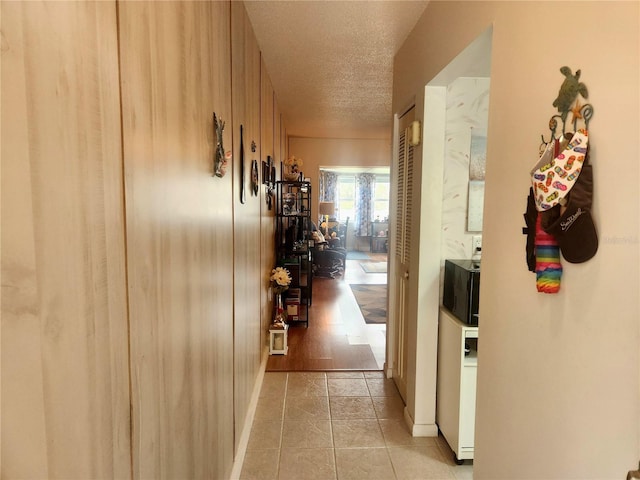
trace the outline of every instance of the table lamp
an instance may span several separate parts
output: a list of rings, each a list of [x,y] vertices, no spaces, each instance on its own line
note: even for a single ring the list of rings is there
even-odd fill
[[[334,202],[319,202],[319,214],[324,216],[324,220],[326,225],[325,228],[325,235],[329,234],[328,233],[328,220],[329,216],[335,214],[335,206]]]

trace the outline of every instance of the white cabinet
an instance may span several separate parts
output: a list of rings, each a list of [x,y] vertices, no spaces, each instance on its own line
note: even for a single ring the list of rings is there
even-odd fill
[[[474,447],[477,359],[478,327],[469,326],[456,319],[446,308],[440,307],[438,350],[437,388],[437,410],[436,419],[440,430],[454,453],[456,463],[461,463],[465,459],[473,459]],[[465,354],[465,345],[469,351]]]

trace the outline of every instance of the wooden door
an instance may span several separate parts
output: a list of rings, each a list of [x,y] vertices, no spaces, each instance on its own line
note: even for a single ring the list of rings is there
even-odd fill
[[[411,215],[412,209],[411,200],[413,189],[413,147],[408,142],[408,128],[415,118],[415,108],[412,108],[399,118],[398,138],[395,146],[397,159],[395,167],[395,204],[394,237],[390,254],[392,262],[390,280],[390,309],[393,319],[389,326],[392,330],[390,351],[392,360],[392,375],[405,402],[406,398],[407,351],[406,330],[407,295],[411,261]]]

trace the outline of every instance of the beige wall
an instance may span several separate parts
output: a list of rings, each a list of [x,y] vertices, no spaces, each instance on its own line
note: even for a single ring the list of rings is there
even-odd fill
[[[2,2],[2,153],[2,315],[1,322],[2,478],[129,478],[131,455],[130,447],[127,300],[126,294],[122,170],[116,20],[115,2],[65,2],[53,8],[34,2]]]
[[[275,126],[277,106],[242,2],[43,2],[2,2],[2,428],[0,477],[10,478],[229,478],[265,348],[264,325],[270,320],[266,276],[273,263],[273,221],[264,201],[264,187],[242,205],[239,200],[239,125],[244,124],[246,161],[265,159],[285,129]],[[235,157],[224,178],[212,177],[213,111],[225,120],[224,145]],[[251,139],[256,141],[258,151],[251,153]]]
[[[264,289],[264,270],[261,263],[261,209],[265,205],[261,195],[263,189],[259,187],[257,195],[253,193],[251,186],[251,163],[254,158],[260,163],[261,152],[257,147],[261,145],[260,136],[261,66],[260,51],[243,4],[239,2],[232,2],[231,7],[232,82],[233,88],[232,104],[233,108],[233,151],[238,153],[233,165],[234,171],[233,193],[234,237],[233,243],[234,259],[233,271],[234,291],[234,360],[235,446],[238,447],[255,380],[258,376],[265,330],[261,328],[261,305],[259,300]],[[245,191],[244,204],[240,200],[241,171],[240,144],[240,128],[241,124],[243,128],[244,160],[244,185]],[[256,152],[251,151],[252,141],[256,144]]]
[[[636,2],[431,2],[395,60],[393,110],[397,113],[464,48],[487,28],[493,26],[492,56],[484,226],[476,438],[474,479],[517,478],[619,478],[637,464],[639,451],[639,267],[639,203],[638,198],[639,58],[640,5]],[[595,258],[581,265],[564,264],[561,293],[552,296],[536,293],[534,275],[527,271],[524,254],[525,237],[520,233],[528,186],[528,171],[536,159],[541,134],[548,134],[547,123],[554,111],[552,104],[563,78],[558,69],[564,65],[581,69],[595,112],[591,126],[592,158],[595,179],[594,214],[600,237],[600,248]],[[422,118],[427,129],[430,118]]]
[[[360,167],[390,166],[391,160],[391,148],[389,139],[341,139],[294,137],[289,137],[288,141],[289,147],[289,154],[303,159],[304,164],[302,168],[305,177],[311,179],[313,197],[312,218],[318,218],[317,210],[319,194],[318,180],[320,167],[333,167],[337,166]]]

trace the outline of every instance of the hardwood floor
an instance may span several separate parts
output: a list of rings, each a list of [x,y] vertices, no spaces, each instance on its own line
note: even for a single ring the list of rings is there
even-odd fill
[[[274,355],[269,357],[266,371],[323,371],[346,370],[382,370],[384,362],[386,331],[386,324],[366,324],[349,286],[351,284],[387,284],[387,273],[365,273],[360,264],[362,260],[347,260],[345,275],[336,279],[315,277],[313,281],[313,305],[309,308],[310,318],[308,329],[303,326],[291,326],[288,336],[289,348],[287,355]],[[369,261],[386,261],[386,254],[369,254]]]

